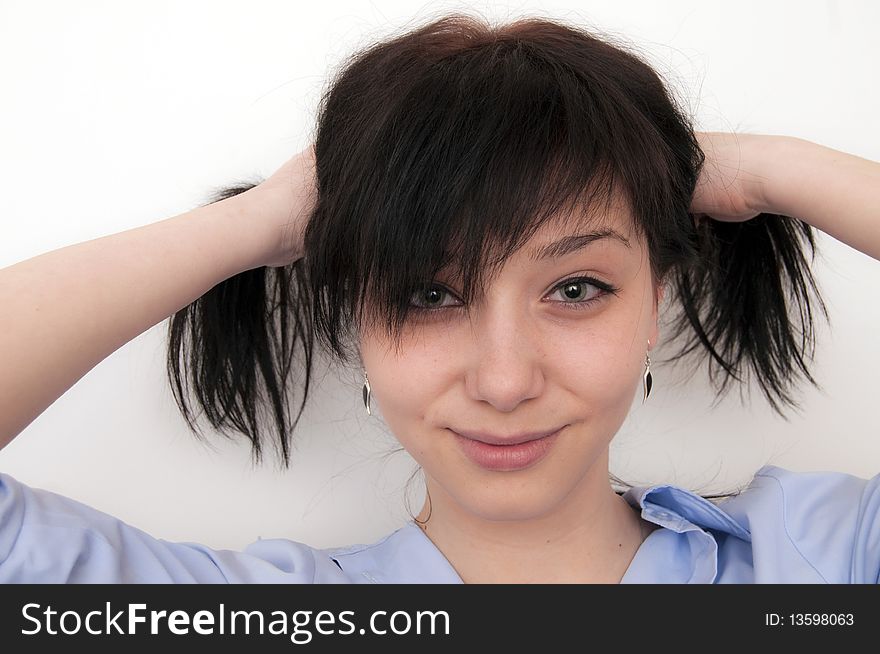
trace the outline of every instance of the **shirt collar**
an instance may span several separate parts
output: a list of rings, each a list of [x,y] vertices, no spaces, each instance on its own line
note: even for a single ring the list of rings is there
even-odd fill
[[[462,580],[454,568],[437,547],[414,521],[410,520],[397,530],[372,545],[362,545],[326,550],[341,566],[349,577],[361,583],[411,584],[416,583],[463,584]]]
[[[711,501],[687,489],[669,484],[660,484],[651,486],[630,488],[622,496],[631,506],[642,509],[641,516],[649,521],[676,531],[682,531],[678,527],[694,526],[731,534],[743,540],[751,541],[751,533]]]
[[[718,563],[717,541],[711,531],[729,534],[751,543],[751,533],[710,501],[686,489],[668,484],[630,488],[622,496],[631,506],[641,509],[642,518],[663,527],[650,533],[636,553],[620,583],[713,583],[717,575]],[[336,550],[346,570],[362,577],[363,581],[377,583],[464,583],[455,569],[431,540],[414,521],[410,520],[397,530],[372,546]]]
[[[730,535],[751,543],[751,533],[712,502],[689,490],[669,484],[659,484],[654,486],[632,487],[623,494],[623,498],[633,507],[640,508],[642,518],[663,528],[652,532],[643,542],[620,583],[714,583],[718,572],[718,544],[713,532]]]

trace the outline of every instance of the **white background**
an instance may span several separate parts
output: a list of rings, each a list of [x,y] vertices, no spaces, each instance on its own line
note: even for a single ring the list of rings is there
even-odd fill
[[[878,69],[880,5],[872,2],[657,2],[463,3],[238,1],[60,2],[0,1],[0,268],[60,247],[161,220],[203,204],[214,187],[269,174],[312,139],[316,105],[329,74],[353,51],[454,8],[500,21],[532,14],[559,18],[628,39],[647,55],[698,117],[698,129],[794,135],[880,162]],[[331,369],[315,388],[300,426],[292,469],[251,468],[247,441],[228,442],[218,435],[211,450],[196,442],[176,409],[164,372],[164,321],[109,356],[45,411],[0,453],[0,469],[31,485],[57,491],[110,513],[159,537],[238,549],[260,537],[286,537],[320,547],[376,540],[408,519],[403,490],[415,464],[405,452],[382,458],[396,444],[375,406],[373,418],[364,414],[357,371]],[[838,470],[866,477],[880,472],[880,429],[877,408],[880,320],[880,263],[822,234],[815,272],[831,312],[833,332],[820,322],[815,374],[827,393],[803,387],[803,413],[786,422],[773,414],[756,386],[751,404],[741,404],[736,388],[715,411],[705,373],[681,384],[667,367],[653,365],[655,386],[647,405],[634,397],[633,411],[612,444],[612,472],[634,484],[673,482],[705,493],[733,490],[767,462],[797,470]],[[418,511],[424,493],[419,482],[411,484],[411,508]],[[319,361],[315,374],[320,382],[326,366]]]

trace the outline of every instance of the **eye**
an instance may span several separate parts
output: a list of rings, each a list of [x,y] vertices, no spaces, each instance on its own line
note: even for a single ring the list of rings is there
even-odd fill
[[[609,294],[616,294],[619,289],[611,285],[591,277],[579,276],[563,281],[554,288],[554,293],[561,293],[564,300],[558,302],[565,310],[584,310],[601,301]],[[582,299],[585,293],[589,293],[588,286],[599,290],[599,293]]]
[[[555,286],[551,294],[559,293],[563,299],[555,301],[565,310],[585,310],[602,301],[607,295],[612,294],[616,295],[619,289],[603,281],[591,277],[577,276],[563,281]],[[444,309],[455,308],[460,305],[445,303],[444,298],[455,298],[450,290],[440,284],[430,283],[414,291],[411,301],[411,306],[416,313],[428,313]],[[590,294],[589,287],[596,289],[600,292]]]
[[[433,311],[450,306],[442,303],[444,295],[452,297],[451,291],[441,285],[435,284],[429,284],[418,289],[412,294],[411,305],[418,311]]]

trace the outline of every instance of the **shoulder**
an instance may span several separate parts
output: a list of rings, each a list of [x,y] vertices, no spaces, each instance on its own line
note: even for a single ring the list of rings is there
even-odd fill
[[[846,473],[826,471],[794,471],[767,464],[758,470],[749,486],[737,496],[721,502],[717,505],[750,532],[756,574],[760,574],[762,566],[769,569],[791,567],[797,578],[815,578],[817,582],[840,583],[877,583],[880,572],[880,474],[867,479]]]
[[[315,583],[347,581],[342,572],[326,554],[303,543],[284,539],[257,540],[242,551],[215,549],[196,543],[172,542],[156,538],[115,517],[61,494],[29,486],[6,474],[0,473],[0,583]]]

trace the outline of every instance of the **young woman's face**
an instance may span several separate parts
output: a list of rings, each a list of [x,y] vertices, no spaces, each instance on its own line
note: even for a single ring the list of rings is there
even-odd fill
[[[512,520],[539,517],[599,473],[607,485],[607,447],[624,420],[642,383],[646,351],[657,342],[657,305],[663,294],[654,295],[646,249],[633,233],[629,216],[617,209],[589,228],[546,226],[511,257],[487,287],[479,305],[465,311],[454,277],[439,275],[431,286],[413,296],[413,305],[432,309],[413,316],[397,351],[376,332],[361,333],[361,358],[370,380],[373,402],[400,442],[427,474],[429,485],[436,484],[463,509],[487,519]],[[629,245],[613,237],[602,238],[565,255],[533,260],[537,253],[560,238],[611,228],[628,241]],[[483,433],[503,438],[561,429],[554,438],[534,441],[531,446],[488,445],[456,435],[467,431],[473,439]],[[578,277],[591,277],[618,290],[608,293]],[[534,453],[552,441],[537,460]],[[605,469],[597,471],[595,463],[604,461]]]

